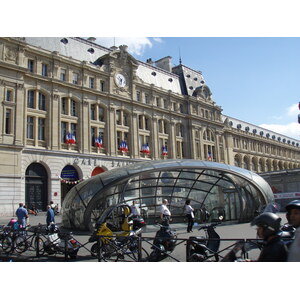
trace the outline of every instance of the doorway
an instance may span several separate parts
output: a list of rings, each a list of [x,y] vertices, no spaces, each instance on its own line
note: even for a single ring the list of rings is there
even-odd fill
[[[45,211],[48,203],[48,175],[46,169],[41,164],[37,163],[32,163],[27,169],[25,175],[25,204],[27,208],[31,209],[34,207],[39,210]]]

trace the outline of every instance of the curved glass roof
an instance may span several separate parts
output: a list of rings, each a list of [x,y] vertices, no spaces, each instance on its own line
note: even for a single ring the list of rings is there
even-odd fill
[[[131,204],[134,199],[139,205],[142,215],[148,224],[154,223],[159,215],[159,210],[163,197],[168,199],[172,216],[173,222],[183,222],[184,218],[183,207],[186,200],[191,200],[191,204],[194,208],[196,221],[202,222],[204,210],[209,211],[212,220],[221,209],[225,214],[225,221],[247,222],[253,218],[260,207],[273,201],[274,197],[271,189],[267,182],[260,176],[248,170],[229,165],[213,162],[193,160],[156,160],[132,164],[125,167],[111,170],[95,176],[73,187],[64,199],[63,206],[63,226],[82,230],[91,229],[94,222],[108,206],[122,202],[127,202]]]

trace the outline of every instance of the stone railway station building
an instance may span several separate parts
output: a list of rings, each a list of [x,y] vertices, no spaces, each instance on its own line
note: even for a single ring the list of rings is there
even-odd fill
[[[173,67],[171,57],[167,56],[156,61],[141,62],[128,53],[126,46],[106,48],[96,44],[93,38],[86,39],[72,37],[22,38],[2,38],[0,40],[0,215],[12,215],[21,200],[29,207],[33,205],[39,209],[44,210],[51,199],[61,206],[68,191],[76,184],[102,172],[137,162],[150,160],[185,159],[205,160],[237,166],[259,173],[300,168],[300,154],[299,141],[222,114],[222,109],[215,101],[202,73],[182,64]]]

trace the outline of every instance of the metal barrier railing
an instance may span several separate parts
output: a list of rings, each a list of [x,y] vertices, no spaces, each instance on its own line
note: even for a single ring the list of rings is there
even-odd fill
[[[136,262],[159,261],[167,259],[177,262],[184,261],[218,261],[226,261],[226,255],[238,244],[245,245],[241,248],[240,259],[248,259],[251,251],[255,249],[260,250],[261,246],[261,240],[255,239],[212,239],[192,237],[188,238],[173,238],[173,244],[170,250],[166,244],[171,238],[161,238],[161,244],[154,243],[156,237],[147,237],[140,235],[133,236],[97,236],[97,239],[90,248],[86,246],[92,243],[88,240],[82,243],[77,239],[72,237],[76,246],[76,254],[80,249],[84,249],[86,259],[96,259],[99,261],[127,261]],[[23,244],[16,244],[15,240],[18,236],[5,232],[5,227],[0,228],[0,256],[10,258],[16,256],[21,257],[25,257],[38,260],[43,257],[63,255],[64,260],[67,261],[70,254],[70,232],[60,232],[57,236],[61,243],[56,253],[46,252],[46,245],[54,245],[59,241],[54,239],[49,242],[49,232],[45,231],[45,227],[39,226],[35,226],[26,231],[22,238]],[[12,245],[10,251],[4,251],[4,243],[6,237],[10,237]],[[214,241],[221,243],[217,249],[213,249],[209,247],[209,243]],[[166,242],[165,247],[160,246]]]

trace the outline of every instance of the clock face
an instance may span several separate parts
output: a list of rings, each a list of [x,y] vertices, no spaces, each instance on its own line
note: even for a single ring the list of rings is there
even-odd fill
[[[116,74],[116,82],[119,87],[125,87],[126,85],[126,80],[124,76],[125,75],[120,74]]]

